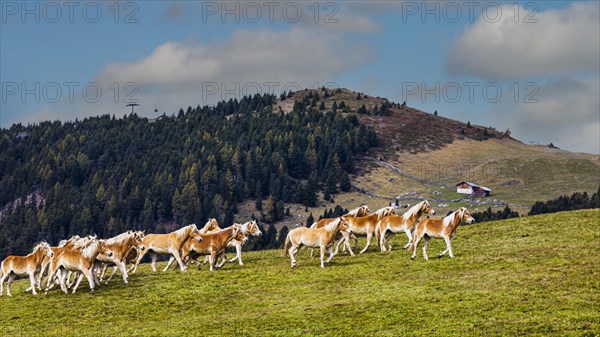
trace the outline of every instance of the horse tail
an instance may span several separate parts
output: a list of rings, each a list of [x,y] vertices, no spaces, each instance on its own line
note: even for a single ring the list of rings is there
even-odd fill
[[[288,251],[291,239],[290,240],[290,236],[291,232],[289,232],[286,237],[286,240],[284,245],[284,249],[282,257],[286,257],[284,256],[288,255]]]

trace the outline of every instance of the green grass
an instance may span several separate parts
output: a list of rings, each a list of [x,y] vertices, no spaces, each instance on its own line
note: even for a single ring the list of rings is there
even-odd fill
[[[0,336],[55,336],[74,335],[97,336],[256,336],[312,336],[316,335],[345,336],[488,336],[524,335],[545,336],[592,336],[600,334],[600,210],[588,210],[531,217],[460,227],[452,249],[457,257],[423,261],[420,246],[417,260],[411,261],[408,253],[399,248],[407,238],[398,236],[394,239],[395,251],[382,255],[374,247],[364,255],[353,257],[339,255],[323,270],[318,267],[318,258],[310,259],[305,249],[300,253],[298,267],[291,270],[288,258],[281,258],[281,250],[245,253],[245,266],[229,264],[217,272],[200,271],[152,273],[147,265],[142,266],[126,286],[119,279],[109,286],[104,286],[92,296],[84,285],[76,295],[65,295],[57,291],[36,297],[23,293],[27,283],[24,279],[14,283],[12,298],[0,297]],[[431,258],[444,249],[442,241],[432,241],[428,251]]]

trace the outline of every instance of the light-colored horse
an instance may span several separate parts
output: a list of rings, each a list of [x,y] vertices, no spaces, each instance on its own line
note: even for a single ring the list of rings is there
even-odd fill
[[[335,255],[332,248],[336,236],[340,231],[345,232],[349,232],[348,220],[342,217],[341,216],[323,227],[319,228],[314,228],[300,227],[292,229],[287,235],[284,247],[284,256],[289,253],[291,261],[291,268],[295,267],[296,263],[296,254],[303,245],[309,247],[320,248],[320,259],[321,267],[324,268],[324,263],[330,261],[333,257]],[[330,255],[326,261],[324,260],[325,250],[327,249]]]
[[[245,243],[247,236],[241,233],[241,225],[235,224],[222,230],[220,230],[205,234],[198,234],[188,240],[182,248],[182,258],[185,260],[191,259],[197,261],[198,256],[208,256],[209,260],[210,270],[213,271],[223,265],[225,261],[224,255],[227,245],[230,241],[235,240]],[[222,263],[217,265],[217,260],[219,257],[223,257]],[[165,269],[169,267],[173,260],[170,260]],[[198,262],[198,269],[201,269],[201,264]]]
[[[77,245],[71,246],[68,245],[57,249],[57,252],[51,260],[47,283],[46,292],[50,289],[50,284],[57,273],[62,272],[59,276],[59,280],[61,288],[65,293],[69,293],[65,283],[67,274],[65,271],[81,272],[72,292],[75,293],[80,283],[84,276],[87,278],[92,292],[94,291],[95,287],[94,279],[92,273],[92,268],[97,255],[104,254],[108,256],[113,256],[105,241],[94,238],[82,246]]]
[[[407,235],[409,242],[402,248],[407,249],[413,242],[412,232],[422,214],[429,214],[434,215],[435,211],[430,206],[429,202],[425,200],[411,207],[407,212],[402,215],[392,215],[385,217],[378,222],[375,233],[382,252],[393,249],[389,241],[395,234],[403,232]]]
[[[424,238],[423,254],[425,260],[429,260],[426,251],[431,237],[444,239],[447,247],[439,256],[441,259],[448,251],[450,258],[454,258],[452,251],[451,242],[455,235],[457,228],[462,221],[470,224],[476,221],[474,219],[465,207],[460,207],[458,210],[441,219],[422,219],[417,225],[415,229],[413,246],[413,252],[411,259],[416,258],[416,252],[419,241]]]
[[[112,258],[102,254],[97,255],[96,261],[97,260],[96,264],[101,270],[101,271],[97,285],[102,281],[107,269],[109,265],[114,265],[113,271],[106,281],[107,285],[118,270],[120,270],[125,284],[128,284],[128,276],[126,268],[126,254],[133,246],[140,251],[146,250],[143,244],[143,238],[145,237],[145,233],[141,231],[134,231],[130,230],[112,238],[106,240],[106,244],[113,253]]]
[[[363,205],[350,211],[341,217],[347,218],[350,217],[362,217],[371,214],[371,211],[367,205]],[[350,246],[350,239],[355,240],[355,245],[357,241],[357,237],[352,234],[348,234],[347,232],[341,232],[341,233],[345,240],[343,248],[344,253],[347,248],[351,255],[354,256],[354,252]],[[309,228],[321,228],[328,224],[337,218],[325,218],[317,221],[312,224]],[[337,255],[339,245],[335,249],[334,255]],[[314,249],[311,249],[310,256],[313,257],[314,253]]]
[[[45,242],[41,242],[36,244],[31,253],[26,256],[9,256],[4,259],[0,265],[0,297],[3,293],[3,287],[5,279],[8,278],[7,285],[7,296],[12,296],[10,292],[10,286],[17,275],[29,275],[31,285],[30,288],[32,291],[33,295],[38,295],[35,288],[36,284],[36,276],[39,272],[44,257],[52,258],[53,254],[49,244]]]
[[[138,256],[130,273],[135,273],[139,264],[144,256],[148,253],[151,255],[152,262],[151,267],[154,272],[156,272],[156,262],[158,255],[172,255],[178,263],[182,271],[187,271],[187,267],[183,263],[180,256],[180,249],[187,239],[199,233],[195,224],[191,224],[171,233],[165,234],[147,234],[143,239],[143,244],[146,249],[138,253]]]
[[[242,247],[245,243],[249,235],[256,236],[261,236],[262,234],[257,224],[256,220],[253,220],[240,225],[240,233],[244,238],[241,240],[234,239],[228,242],[227,247],[235,247],[236,251],[236,256],[230,259],[229,262],[233,262],[237,259],[239,261],[239,265],[243,265],[242,258]]]
[[[366,245],[360,252],[361,254],[365,252],[370,245],[373,236],[374,236],[377,223],[378,222],[385,217],[390,215],[395,214],[394,208],[390,206],[379,209],[374,213],[361,217],[350,217],[346,218],[351,229],[353,234],[358,235],[366,235],[367,239]],[[338,241],[337,248],[341,245],[345,239],[344,237]]]

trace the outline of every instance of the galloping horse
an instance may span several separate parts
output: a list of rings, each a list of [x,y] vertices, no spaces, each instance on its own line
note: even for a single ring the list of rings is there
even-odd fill
[[[413,239],[411,233],[422,214],[435,214],[435,210],[431,209],[429,202],[425,200],[411,207],[407,212],[402,215],[392,215],[385,217],[378,222],[375,232],[378,243],[382,252],[386,252],[386,243],[391,252],[391,245],[388,241],[397,233],[405,232],[408,237],[409,241],[404,247],[406,250],[412,243]],[[389,230],[390,236],[385,236]]]
[[[95,284],[91,270],[94,262],[98,254],[104,254],[110,257],[112,254],[105,241],[94,238],[88,241],[85,245],[81,246],[76,244],[73,246],[68,245],[57,249],[57,253],[52,257],[49,270],[46,293],[54,277],[61,270],[65,270],[82,273],[79,277],[72,292],[75,293],[84,275],[89,283],[92,293],[95,288]],[[66,294],[68,291],[65,282],[67,272],[61,272],[59,279],[61,288]]]
[[[245,243],[249,235],[257,236],[261,236],[262,234],[257,224],[256,220],[253,220],[240,225],[240,234],[244,236],[243,240],[241,241],[234,239],[228,242],[227,247],[235,247],[236,251],[236,256],[230,259],[229,262],[233,262],[237,259],[239,261],[239,265],[243,265],[242,258],[242,247]]]
[[[363,205],[341,216],[345,218],[352,217],[362,217],[371,214],[371,211],[367,205]],[[343,248],[343,252],[347,248],[352,256],[355,256],[349,243],[350,239],[354,239],[356,244],[357,238],[353,234],[349,234],[346,232],[341,232],[345,240],[345,244]],[[314,229],[323,227],[336,219],[337,218],[325,218],[317,221],[312,224],[310,228]],[[334,255],[337,255],[339,245],[335,249]],[[314,249],[311,249],[310,257],[313,257]]]
[[[166,255],[172,255],[178,263],[182,271],[187,271],[187,267],[183,263],[180,257],[180,251],[185,241],[199,233],[195,224],[191,224],[168,234],[147,234],[143,239],[143,245],[147,248],[139,253],[131,272],[135,273],[139,264],[146,253],[150,253],[152,260],[151,267],[154,272],[156,272],[156,261],[159,254]]]
[[[182,257],[184,260],[189,259],[197,260],[199,256],[204,255],[209,257],[210,270],[213,271],[217,268],[221,267],[225,261],[224,257],[222,263],[218,265],[216,263],[218,258],[223,256],[229,242],[235,240],[245,243],[247,237],[241,233],[241,225],[237,224],[236,224],[221,230],[205,234],[197,234],[190,238],[182,248]],[[172,257],[165,268],[166,271],[172,262]],[[198,262],[198,270],[202,267]]]
[[[417,225],[415,229],[413,247],[413,252],[411,259],[416,258],[416,249],[421,238],[424,238],[423,254],[425,260],[429,260],[426,251],[431,237],[444,239],[447,247],[439,256],[439,258],[443,257],[448,251],[450,258],[454,258],[451,247],[451,242],[456,233],[456,229],[461,222],[465,222],[470,224],[476,221],[474,219],[465,207],[460,207],[458,210],[441,219],[422,219]]]
[[[319,247],[320,249],[320,257],[321,267],[324,268],[324,263],[330,261],[335,254],[332,250],[333,243],[338,232],[348,232],[350,229],[346,218],[340,217],[321,228],[314,228],[300,227],[292,229],[287,235],[284,247],[284,256],[289,253],[291,260],[291,268],[295,267],[296,263],[295,256],[301,247],[303,245],[314,248]],[[324,261],[325,249],[328,249],[330,255],[326,262]]]
[[[10,292],[10,286],[17,275],[23,275],[28,274],[30,279],[31,287],[33,295],[38,295],[35,289],[36,281],[36,275],[39,271],[44,257],[52,258],[54,254],[51,249],[49,244],[44,241],[43,242],[36,244],[31,253],[26,256],[9,256],[4,259],[0,265],[0,297],[3,293],[3,285],[6,278],[8,278],[7,285],[7,296],[12,296]]]
[[[368,248],[370,244],[372,238],[375,233],[377,222],[385,217],[390,215],[395,214],[394,208],[390,206],[381,209],[371,214],[361,217],[350,217],[346,218],[351,229],[353,234],[363,235],[367,235],[367,242],[364,248],[360,252],[361,254],[365,252]],[[342,243],[345,238],[343,238],[338,242],[337,247]]]
[[[120,270],[125,284],[128,284],[128,276],[125,263],[126,258],[126,254],[133,246],[140,251],[144,251],[145,247],[143,244],[143,239],[145,236],[144,232],[140,231],[134,231],[130,230],[115,237],[106,240],[106,244],[113,253],[112,258],[99,253],[96,260],[99,261],[102,269],[98,283],[102,280],[109,265],[114,264],[113,271],[105,283],[108,284],[117,271]]]

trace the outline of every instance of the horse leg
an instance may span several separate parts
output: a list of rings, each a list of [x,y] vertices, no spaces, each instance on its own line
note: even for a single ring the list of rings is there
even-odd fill
[[[154,253],[150,253],[151,255],[151,267],[153,272],[156,272],[156,262],[158,255],[159,254]]]
[[[329,246],[328,249],[329,254],[330,254],[328,258],[328,259],[324,262],[329,263],[331,260],[335,255],[333,251],[333,247],[331,246]]]
[[[14,280],[16,276],[16,274],[11,274],[10,276],[9,274],[7,285],[7,296],[11,297],[12,296],[10,290],[10,286],[11,284]]]
[[[125,284],[128,284],[128,274],[127,272],[125,263],[122,261],[117,261],[117,263],[111,276],[112,279],[112,276],[117,271],[115,270],[120,269]]]
[[[449,256],[450,258],[454,258],[454,256],[452,250],[451,243],[452,239],[448,237],[446,238],[444,238],[446,242],[448,253],[449,251]]]
[[[426,235],[424,238],[424,242],[423,251],[424,259],[427,260],[428,260],[427,252],[426,252],[429,242],[431,238],[430,237]]]
[[[0,271],[0,275],[1,273],[2,275],[0,279],[0,296],[4,295],[3,294],[3,288],[5,280],[8,276],[9,275],[5,273],[1,271]]]
[[[35,287],[36,280],[35,279],[35,273],[34,271],[29,273],[30,280],[32,293],[33,295],[37,295],[37,293]]]
[[[387,250],[385,246],[386,242],[386,241],[385,237],[387,232],[387,228],[382,229],[384,230],[380,230],[377,227],[376,230],[379,230],[379,242],[378,243],[380,247],[380,251],[383,252],[384,252]],[[377,235],[376,236],[377,238]]]
[[[210,271],[214,271],[215,270],[215,266],[216,260],[217,259],[216,252],[212,251],[209,257],[209,261]]]
[[[367,251],[367,250],[370,245],[370,244],[373,234],[374,233],[370,232],[368,233],[367,234],[367,241],[365,246],[360,252],[360,254],[362,254]]]
[[[90,291],[93,292],[94,292],[95,285],[91,274],[89,270],[84,268],[82,271],[83,272],[83,276],[84,274],[88,280],[90,287]],[[76,288],[73,290],[73,294],[75,292]]]
[[[113,269],[113,270],[111,274],[106,281],[105,284],[108,285],[112,278],[116,273],[118,268],[116,267],[118,266],[114,266]]]
[[[239,262],[239,265],[243,265],[242,258],[242,245],[238,243],[236,245],[236,251]]]
[[[145,249],[140,252],[138,250],[138,257],[133,264],[132,269],[131,267],[130,271],[132,274],[136,272],[137,270],[137,268],[141,261],[144,256],[148,253],[149,249]]]
[[[423,232],[416,232],[415,235],[412,245],[413,249],[413,252],[411,256],[411,259],[413,259],[416,257],[416,253],[417,247],[420,241],[424,234]]]
[[[297,247],[292,244],[288,251],[290,256],[291,261],[291,265],[292,269],[294,266],[295,268],[296,262],[295,256],[299,249],[299,247]]]
[[[182,261],[178,250],[174,249],[176,250],[171,250],[171,253],[175,258],[179,265],[182,272],[186,272],[187,270],[187,266],[184,265]],[[165,270],[162,271],[166,271],[166,268]]]
[[[335,254],[336,253],[337,255],[339,248],[339,247],[346,239],[343,234],[342,237],[338,242],[336,246]],[[344,244],[343,250],[344,248],[344,252],[346,247]]]
[[[351,233],[350,236],[350,238],[354,240],[354,245],[353,249],[357,249],[358,240],[357,236]]]
[[[411,245],[413,238],[410,229],[405,229],[405,234],[406,234],[408,238],[408,242],[403,248],[403,249],[407,249]]]
[[[77,279],[77,283],[76,281],[75,285],[72,290],[72,293],[75,293],[79,286],[84,276],[84,274],[83,273],[79,273],[78,277],[75,279]]]
[[[326,246],[322,245],[320,247],[320,254],[321,268],[324,268],[324,261],[325,247]]]

